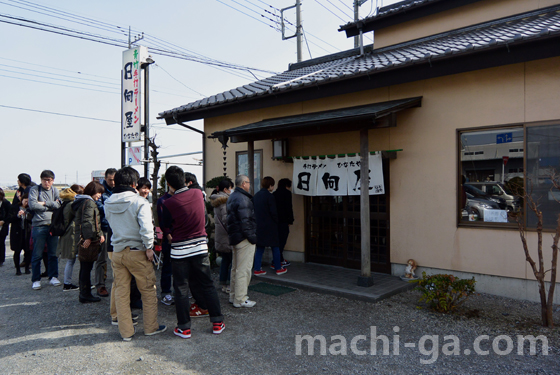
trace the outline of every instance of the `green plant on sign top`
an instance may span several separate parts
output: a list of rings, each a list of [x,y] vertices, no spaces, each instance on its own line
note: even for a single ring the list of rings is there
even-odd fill
[[[452,312],[470,296],[475,292],[475,279],[461,279],[452,275],[443,274],[427,275],[423,271],[422,278],[415,281],[419,284],[415,289],[421,291],[422,295],[419,301],[423,301],[427,303],[430,308],[438,312],[447,313]]]

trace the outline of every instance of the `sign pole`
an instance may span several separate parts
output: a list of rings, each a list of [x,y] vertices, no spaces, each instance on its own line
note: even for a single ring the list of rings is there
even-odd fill
[[[145,88],[144,97],[145,101],[144,105],[145,109],[144,112],[145,112],[144,147],[144,157],[145,161],[144,168],[144,177],[149,179],[149,160],[150,156],[149,143],[149,90],[149,63],[145,63],[147,64],[143,64],[144,70],[144,90]]]

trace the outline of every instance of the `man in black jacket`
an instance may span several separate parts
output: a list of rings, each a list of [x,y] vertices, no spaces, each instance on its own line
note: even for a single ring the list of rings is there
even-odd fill
[[[276,190],[273,194],[276,201],[276,205],[278,214],[278,221],[279,247],[282,267],[286,267],[290,265],[289,261],[285,260],[283,253],[289,234],[289,226],[294,223],[294,217],[292,203],[292,194],[290,190],[293,183],[288,178],[283,178],[278,182],[278,186]]]
[[[257,303],[249,300],[247,294],[248,286],[250,282],[256,243],[256,224],[252,197],[249,192],[250,188],[250,183],[249,178],[245,175],[238,175],[235,181],[235,189],[227,201],[227,222],[229,242],[233,249],[231,277],[231,291],[229,300],[236,308],[243,307],[249,308],[254,306]]]

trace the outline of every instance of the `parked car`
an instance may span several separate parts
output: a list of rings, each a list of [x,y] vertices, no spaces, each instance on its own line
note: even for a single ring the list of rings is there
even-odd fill
[[[473,186],[481,190],[487,194],[493,197],[503,198],[506,202],[507,207],[508,211],[512,211],[515,212],[519,211],[520,205],[520,197],[515,195],[503,184],[499,182],[493,181],[488,181],[484,182],[470,182],[469,185]]]
[[[484,221],[484,217],[485,209],[500,209],[499,205],[494,201],[488,200],[481,198],[476,197],[468,192],[467,193],[467,202],[462,214],[465,220],[470,220],[464,217],[468,217],[469,213],[475,215],[471,220],[479,220]]]
[[[474,197],[489,201],[495,202],[499,207],[499,209],[506,210],[507,208],[507,203],[505,199],[500,197],[491,196],[491,195],[474,186],[469,183],[463,185],[465,192],[470,194]]]

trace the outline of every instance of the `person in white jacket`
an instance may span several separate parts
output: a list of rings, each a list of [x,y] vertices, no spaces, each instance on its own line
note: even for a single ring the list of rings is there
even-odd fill
[[[119,170],[115,175],[115,187],[110,198],[105,201],[105,214],[113,233],[111,238],[113,249],[112,261],[114,274],[113,290],[117,312],[119,331],[124,341],[130,341],[135,332],[130,307],[130,288],[131,276],[135,277],[142,299],[144,318],[144,334],[149,336],[163,332],[168,328],[164,325],[159,325],[157,319],[158,308],[157,303],[156,277],[152,263],[154,254],[153,249],[154,234],[152,220],[152,211],[147,200],[139,196],[135,188],[139,177],[138,171],[130,167],[126,167]]]

